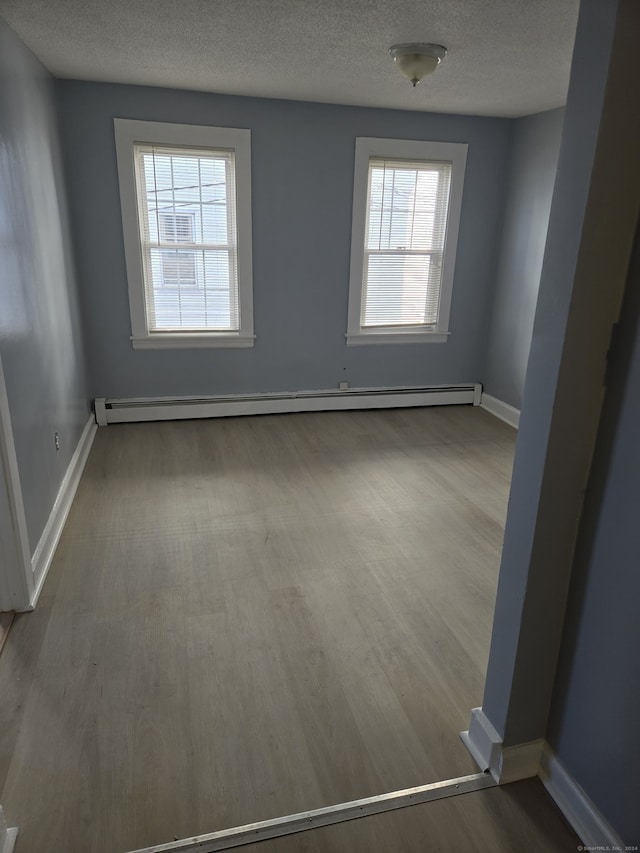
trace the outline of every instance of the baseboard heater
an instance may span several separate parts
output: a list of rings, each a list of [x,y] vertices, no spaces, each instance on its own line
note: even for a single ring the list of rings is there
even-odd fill
[[[435,386],[304,391],[241,395],[197,397],[109,399],[97,397],[94,402],[96,422],[101,426],[116,423],[223,417],[249,415],[341,410],[429,406],[433,405],[480,404],[482,387],[479,383]]]

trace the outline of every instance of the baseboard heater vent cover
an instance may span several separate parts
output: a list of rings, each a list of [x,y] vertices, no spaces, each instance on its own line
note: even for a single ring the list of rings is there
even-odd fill
[[[130,853],[202,853],[215,853],[244,845],[369,816],[410,806],[455,796],[491,787],[497,784],[489,774],[480,773],[371,797],[255,823],[137,850]]]
[[[222,417],[248,415],[340,410],[429,406],[433,405],[480,404],[482,388],[478,383],[458,385],[335,390],[303,391],[246,395],[162,398],[96,398],[94,402],[96,421],[101,426],[114,423]]]

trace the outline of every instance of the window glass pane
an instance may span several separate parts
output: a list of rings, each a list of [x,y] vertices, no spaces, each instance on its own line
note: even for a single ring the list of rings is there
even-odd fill
[[[178,150],[140,145],[136,147],[138,192],[148,326],[150,331],[231,331],[239,329],[235,200],[235,169],[233,152],[223,151]],[[180,245],[192,247],[182,249],[172,248]]]
[[[187,329],[198,330],[216,329],[231,330],[238,328],[237,292],[228,286],[232,277],[232,264],[229,251],[220,250],[196,250],[190,251],[153,248],[150,251],[151,295],[154,312],[154,329],[166,331]]]
[[[369,166],[369,188],[365,237],[365,255],[361,320],[362,327],[389,327],[399,325],[437,325],[440,297],[442,253],[444,249],[452,165],[447,162],[405,162],[371,158]]]
[[[362,326],[426,325],[435,324],[437,319],[439,296],[439,288],[430,286],[433,272],[431,255],[409,256],[377,254],[367,256],[366,289],[364,294]]]

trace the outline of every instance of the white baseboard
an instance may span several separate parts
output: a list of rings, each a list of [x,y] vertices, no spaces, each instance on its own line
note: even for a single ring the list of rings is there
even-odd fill
[[[472,709],[469,730],[460,733],[461,738],[482,772],[487,772],[497,766],[502,745],[502,741],[499,735],[480,707]]]
[[[539,776],[547,791],[581,840],[586,849],[625,850],[625,845],[578,784],[562,765],[549,746],[545,744],[542,752]]]
[[[501,785],[535,776],[539,777],[553,800],[587,848],[625,850],[624,844],[615,831],[608,823],[578,784],[565,769],[543,739],[503,748],[501,738],[480,707],[472,710],[469,730],[461,733],[461,738],[481,770],[490,773],[494,780]]]
[[[4,841],[0,834],[0,853],[13,853],[18,835],[18,828],[15,827],[5,829]]]
[[[13,853],[15,843],[18,833],[18,829],[14,827],[12,828],[7,827],[3,809],[0,805],[0,853]]]
[[[534,777],[538,775],[544,742],[543,738],[510,747],[503,747],[498,772],[500,785]]]
[[[66,471],[48,520],[39,541],[32,558],[32,567],[35,586],[29,609],[33,609],[37,602],[52,561],[87,460],[97,429],[94,419],[90,417],[86,424]]]
[[[511,426],[518,429],[520,416],[520,410],[486,393],[482,393],[480,405],[481,407]]]
[[[461,738],[482,772],[489,772],[496,782],[503,784],[533,777],[538,774],[544,741],[542,739],[505,748],[500,736],[481,708],[473,708],[471,714],[469,730],[461,733]]]
[[[476,384],[460,385],[386,388],[336,389],[243,395],[200,397],[109,399],[95,398],[96,423],[102,426],[112,423],[222,417],[248,415],[340,410],[429,406],[434,405],[469,404],[479,405],[481,386]]]

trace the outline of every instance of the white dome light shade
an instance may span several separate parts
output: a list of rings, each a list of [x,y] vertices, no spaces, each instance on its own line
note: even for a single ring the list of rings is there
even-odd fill
[[[434,71],[446,55],[447,51],[442,45],[419,43],[393,45],[390,49],[390,53],[395,63],[403,75],[409,79],[414,87],[426,76]]]

